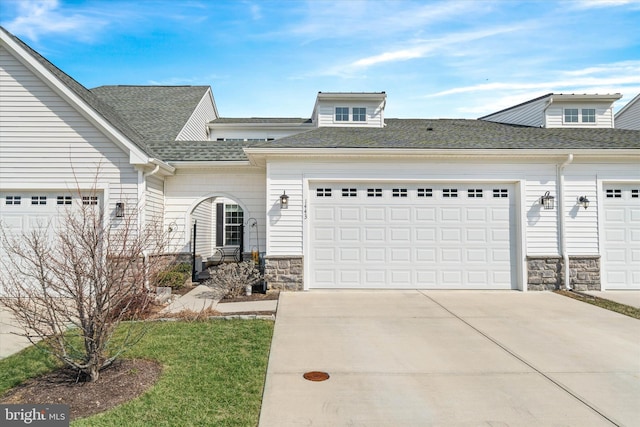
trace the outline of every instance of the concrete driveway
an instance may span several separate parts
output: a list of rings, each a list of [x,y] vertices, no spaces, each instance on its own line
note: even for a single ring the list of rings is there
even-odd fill
[[[640,426],[640,321],[551,293],[539,292],[405,291],[312,291],[281,294],[271,351],[260,420],[260,427],[283,426],[582,426]],[[323,382],[307,381],[301,376],[307,371],[326,371],[331,377]]]

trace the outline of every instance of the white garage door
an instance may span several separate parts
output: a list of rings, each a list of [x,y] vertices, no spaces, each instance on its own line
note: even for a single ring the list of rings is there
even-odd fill
[[[101,204],[100,197],[92,195],[80,196],[71,194],[67,191],[13,191],[11,192],[0,192],[0,225],[10,234],[14,234],[39,229],[53,230],[57,223],[60,216],[64,209],[79,203],[91,205]]]
[[[513,186],[496,184],[444,184],[328,183],[317,182],[311,185],[310,204],[310,288],[397,288],[446,289],[512,289],[516,286],[515,249],[515,216]]]
[[[605,289],[610,290],[640,289],[640,184],[635,185],[606,185],[604,189],[604,198],[603,202],[604,210],[603,257],[604,285]]]

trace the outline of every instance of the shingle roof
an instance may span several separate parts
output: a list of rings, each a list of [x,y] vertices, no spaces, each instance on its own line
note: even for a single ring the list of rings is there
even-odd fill
[[[167,162],[178,161],[237,161],[248,160],[242,148],[252,143],[243,141],[156,141],[148,143],[162,160]]]
[[[45,68],[54,75],[68,88],[73,92],[89,106],[107,120],[113,126],[123,134],[134,144],[148,154],[153,155],[150,149],[146,144],[143,137],[133,128],[110,106],[74,79],[65,73],[25,43],[20,39],[9,32],[2,27],[0,29],[24,49]]]
[[[387,119],[385,128],[366,128],[322,127],[302,133],[273,141],[252,143],[251,147],[272,148],[379,148],[418,149],[612,149],[640,149],[640,131],[634,131],[618,129],[573,129],[525,127],[477,120],[457,119]]]
[[[178,135],[208,90],[210,86],[102,86],[91,89],[91,92],[110,105],[132,126],[148,141],[175,140]]]

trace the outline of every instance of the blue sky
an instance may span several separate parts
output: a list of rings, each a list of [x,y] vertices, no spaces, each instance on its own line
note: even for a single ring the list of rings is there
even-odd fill
[[[308,1],[141,0],[133,1],[105,0],[0,0],[0,23],[86,87],[119,84],[148,85],[211,85],[221,117],[310,117],[317,92],[387,92],[386,118],[475,118],[547,93],[622,93],[625,97],[616,103],[616,111],[640,91],[640,0],[511,1],[507,0],[455,1],[314,0]]]

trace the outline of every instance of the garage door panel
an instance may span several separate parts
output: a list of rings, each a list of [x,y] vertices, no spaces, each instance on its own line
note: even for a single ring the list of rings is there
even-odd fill
[[[386,219],[386,209],[383,207],[374,208],[368,207],[363,208],[364,212],[364,216],[365,220],[371,222],[380,221],[384,222]]]
[[[339,211],[339,216],[338,216],[340,221],[360,221],[360,209],[358,208],[340,208]]]
[[[400,186],[389,184],[347,184],[349,197],[314,197],[317,188],[329,188],[332,184],[320,183],[311,187],[310,216],[311,271],[322,271],[323,275],[312,274],[311,287],[398,288],[493,289],[497,288],[510,289],[515,285],[513,230],[515,204],[510,190],[502,192],[501,198],[481,197],[492,194],[493,184],[473,184],[474,191],[468,193],[462,184],[456,189],[450,185],[413,185]],[[334,193],[340,196],[342,185],[334,185]],[[328,271],[333,271],[334,284],[330,282]],[[316,228],[322,228],[322,233],[316,232]],[[330,234],[326,229],[334,229]]]
[[[443,208],[440,210],[441,214],[441,221],[446,222],[458,222],[460,221],[462,217],[461,210],[460,208]]]

